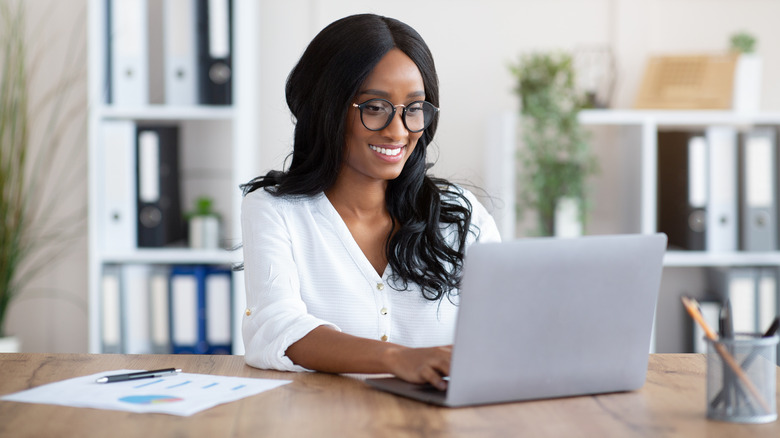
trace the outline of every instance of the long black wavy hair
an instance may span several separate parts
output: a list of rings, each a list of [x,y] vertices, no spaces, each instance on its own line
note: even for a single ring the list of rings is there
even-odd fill
[[[314,38],[288,77],[286,85],[286,99],[295,121],[294,144],[291,163],[287,171],[272,171],[241,186],[245,195],[261,187],[276,196],[316,195],[333,186],[344,160],[347,111],[359,88],[383,56],[393,48],[398,48],[414,61],[422,75],[426,100],[439,107],[438,79],[431,52],[419,34],[409,26],[397,20],[372,14],[361,14],[340,19],[327,26]],[[437,118],[423,133],[399,176],[389,182],[386,191],[386,206],[395,223],[386,241],[386,256],[392,269],[394,286],[406,290],[410,283],[420,285],[424,298],[435,302],[459,289],[467,235],[472,232],[471,219],[472,206],[460,189],[448,181],[427,175],[426,153],[437,128]]]

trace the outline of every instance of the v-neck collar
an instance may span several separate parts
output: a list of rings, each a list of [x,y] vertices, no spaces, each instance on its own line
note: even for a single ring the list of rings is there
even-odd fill
[[[353,260],[366,278],[373,282],[383,282],[388,275],[390,270],[389,262],[385,267],[383,274],[380,276],[361,249],[352,235],[343,219],[327,197],[325,193],[321,193],[316,201],[319,210],[322,214],[329,222]]]

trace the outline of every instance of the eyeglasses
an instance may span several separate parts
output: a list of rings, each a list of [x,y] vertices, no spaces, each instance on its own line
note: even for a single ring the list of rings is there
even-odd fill
[[[389,100],[378,98],[374,98],[359,104],[353,102],[352,106],[359,109],[362,123],[368,130],[375,131],[380,131],[389,126],[395,116],[397,107],[402,107],[402,121],[407,130],[413,133],[421,132],[429,126],[440,109],[428,102],[424,101],[415,101],[407,105],[393,105]]]

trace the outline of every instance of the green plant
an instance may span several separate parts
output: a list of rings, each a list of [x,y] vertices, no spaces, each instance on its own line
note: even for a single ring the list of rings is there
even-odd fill
[[[556,205],[561,198],[568,197],[578,200],[580,220],[584,223],[587,200],[586,178],[597,170],[597,163],[589,148],[587,134],[578,122],[578,113],[585,105],[585,99],[575,90],[575,75],[572,57],[566,53],[534,53],[521,56],[518,64],[509,67],[517,82],[516,92],[521,100],[521,126],[523,146],[517,154],[523,171],[519,175],[518,212],[521,217],[528,210],[535,210],[539,217],[539,235],[553,235]]]
[[[213,202],[211,198],[205,196],[201,196],[196,199],[194,203],[194,209],[190,211],[185,213],[185,218],[189,220],[197,216],[220,216],[213,208]]]
[[[75,238],[82,235],[86,217],[84,204],[73,201],[74,179],[83,178],[84,168],[73,160],[79,150],[85,150],[83,141],[68,143],[75,122],[85,106],[67,103],[75,84],[84,79],[83,71],[73,67],[83,65],[83,57],[73,56],[69,58],[73,64],[64,66],[56,75],[46,75],[52,88],[43,90],[36,101],[30,97],[30,82],[41,53],[30,56],[25,25],[24,2],[0,0],[0,222],[0,336],[3,335],[5,318],[12,301],[27,287],[36,274],[51,267],[51,263],[63,256]],[[76,136],[82,140],[86,137],[83,124]]]
[[[756,39],[750,34],[746,32],[739,32],[732,35],[730,39],[731,50],[741,53],[746,54],[752,53],[755,51]]]

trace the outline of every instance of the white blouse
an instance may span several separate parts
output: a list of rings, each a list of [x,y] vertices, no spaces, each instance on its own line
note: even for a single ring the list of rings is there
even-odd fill
[[[423,299],[419,286],[410,283],[408,290],[395,290],[389,280],[392,271],[388,265],[382,276],[378,274],[353,238],[345,223],[324,194],[311,197],[274,197],[262,188],[246,195],[242,204],[242,225],[247,307],[242,326],[246,362],[253,367],[293,371],[306,371],[284,355],[288,347],[322,324],[352,335],[392,342],[411,347],[426,347],[452,344],[457,306],[445,297],[440,302]],[[470,235],[467,242],[501,240],[493,218],[471,193],[463,190],[473,207],[472,224],[478,236]]]

